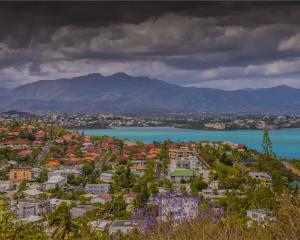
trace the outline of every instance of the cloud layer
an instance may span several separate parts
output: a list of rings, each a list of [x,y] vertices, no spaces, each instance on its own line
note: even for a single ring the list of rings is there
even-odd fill
[[[185,86],[210,87],[225,89],[235,89],[249,87],[266,87],[283,84],[300,87],[299,73],[300,69],[300,5],[296,3],[278,3],[213,2],[201,3],[197,2],[133,3],[116,2],[62,3],[55,2],[23,3],[0,3],[0,86],[12,87],[38,80],[71,77],[96,72],[106,75],[121,71],[134,75],[141,75],[164,80],[168,82]]]

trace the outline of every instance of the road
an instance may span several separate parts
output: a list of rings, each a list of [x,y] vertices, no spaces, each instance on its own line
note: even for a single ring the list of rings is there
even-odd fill
[[[50,141],[48,141],[44,147],[43,147],[41,152],[37,158],[38,163],[39,162],[43,161],[49,152],[51,147],[52,147],[52,142]]]

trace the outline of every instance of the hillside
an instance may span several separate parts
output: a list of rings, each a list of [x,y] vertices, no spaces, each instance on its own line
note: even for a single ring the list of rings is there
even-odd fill
[[[23,85],[11,90],[0,91],[0,96],[1,103],[0,110],[45,111],[82,112],[119,112],[126,113],[169,112],[212,112],[221,113],[244,112],[262,113],[268,112],[272,113],[277,112],[300,112],[300,90],[285,86],[280,86],[266,89],[225,91],[221,90],[205,88],[182,87],[146,77],[133,77],[123,73],[117,73],[106,77],[95,73],[84,76],[77,77],[69,79],[49,80],[45,80]]]

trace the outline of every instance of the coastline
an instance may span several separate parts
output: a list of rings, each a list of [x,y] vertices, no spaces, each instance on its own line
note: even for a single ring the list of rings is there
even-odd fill
[[[222,131],[202,130],[184,129],[172,127],[117,127],[109,129],[82,129],[85,135],[96,136],[107,136],[120,138],[134,141],[137,140],[149,143],[156,141],[162,142],[166,140],[170,140],[174,142],[203,141],[215,142],[222,141],[226,141],[245,145],[249,148],[261,151],[261,141],[263,130],[231,130]],[[300,159],[300,128],[286,128],[288,129],[271,130],[269,131],[273,145],[273,149],[276,155],[283,158]]]
[[[65,128],[71,131],[82,130],[100,130],[119,129],[126,128],[133,129],[142,128],[146,129],[155,128],[157,129],[162,128],[177,129],[190,130],[209,131],[219,132],[226,131],[262,131],[265,129],[257,129],[243,128],[225,129],[221,129],[201,128],[190,128],[186,127],[168,126],[117,126],[113,127],[108,127],[104,128],[98,127],[92,127],[74,128],[70,127],[70,128],[67,127]],[[300,129],[300,127],[287,127],[283,128],[267,129],[270,131],[290,130],[296,129],[294,130]]]

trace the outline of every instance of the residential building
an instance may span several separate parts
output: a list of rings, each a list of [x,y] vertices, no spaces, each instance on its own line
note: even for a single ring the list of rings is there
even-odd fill
[[[29,189],[24,191],[23,190],[24,195],[31,198],[38,198],[42,195],[44,194],[44,193],[36,189]]]
[[[45,200],[41,200],[27,199],[28,200],[23,200],[19,202],[16,208],[15,213],[16,217],[19,218],[26,218],[32,216],[40,216],[48,212],[49,210],[49,201]]]
[[[9,181],[0,181],[0,192],[4,192],[12,190],[14,186],[13,182]]]
[[[270,217],[270,211],[265,209],[254,209],[252,210],[247,210],[247,216],[251,218],[253,220],[260,222],[265,222],[269,220],[270,219],[269,215]]]
[[[62,187],[67,183],[67,179],[65,177],[58,175],[54,175],[49,178],[47,182],[43,183],[43,188],[46,190],[51,190],[56,188],[57,187]]]
[[[40,131],[36,132],[35,136],[37,140],[42,140],[46,137],[46,133],[43,131]]]
[[[111,185],[109,184],[86,184],[85,189],[86,192],[100,195],[103,194],[107,194],[109,191],[111,187]]]
[[[53,176],[59,176],[68,177],[66,176],[71,175],[80,176],[82,173],[82,171],[76,168],[65,168],[57,170],[53,171],[50,171],[48,174],[48,178],[51,178]]]
[[[204,125],[206,128],[221,130],[225,129],[226,125],[223,123],[208,123]]]
[[[145,166],[146,165],[146,161],[142,160],[132,160],[133,164],[136,166]]]
[[[194,156],[190,156],[186,158],[181,157],[177,157],[174,159],[172,159],[168,167],[169,172],[173,172],[176,168],[182,168],[196,170],[198,171],[207,170],[208,166],[206,162],[201,158]]]
[[[100,180],[107,183],[111,183],[113,181],[113,177],[114,173],[113,171],[108,171],[104,172],[100,174]]]
[[[189,147],[181,147],[179,148],[173,149],[169,149],[169,157],[171,160],[176,158],[179,157],[177,158],[182,158],[186,159],[191,156],[196,156],[197,154],[198,153],[194,151],[189,149]]]
[[[129,193],[124,195],[124,199],[126,203],[126,204],[130,204],[132,203],[137,199],[138,195],[137,193]]]
[[[38,178],[40,174],[42,169],[38,167],[33,167],[32,170],[32,177],[33,179],[37,179]]]
[[[53,209],[54,208],[59,205],[63,202],[69,205],[73,202],[70,200],[63,200],[56,198],[52,198],[50,199],[49,200],[50,205]]]
[[[269,186],[270,188],[271,184],[271,180],[272,180],[270,175],[265,172],[249,172],[248,174],[251,178],[256,180],[259,181],[260,184],[264,186]]]
[[[114,221],[113,221],[109,228],[109,234],[117,233],[119,232],[123,234],[125,234],[131,231],[136,228],[138,228],[138,222],[131,220],[116,220]]]
[[[30,167],[18,167],[16,168],[10,169],[9,176],[9,180],[16,182],[20,182],[26,180],[31,180],[32,178],[32,168]]]
[[[92,198],[91,199],[91,203],[98,203],[105,204],[112,201],[113,199],[111,195],[107,194],[105,194]]]
[[[181,168],[176,168],[174,171],[169,174],[169,177],[172,182],[174,182],[179,183],[183,181],[188,182],[193,178],[197,176],[199,176],[199,172],[196,171],[191,169]]]
[[[71,212],[72,217],[76,218],[77,217],[81,217],[85,215],[87,213],[94,210],[98,209],[99,208],[94,206],[88,205],[80,205],[75,207],[74,207],[70,210]]]
[[[200,177],[207,183],[211,180],[212,176],[216,173],[214,170],[200,170]]]
[[[218,190],[219,188],[219,181],[213,180],[215,181],[211,181],[208,186],[210,189],[214,190]]]
[[[109,220],[98,220],[100,221],[95,221],[89,222],[90,226],[94,229],[98,230],[99,231],[103,231],[107,229],[108,229],[109,225],[113,222]]]
[[[142,175],[141,176],[145,174],[146,167],[144,166],[135,165],[135,166],[130,167],[131,172],[138,175]]]
[[[202,196],[206,199],[214,200],[222,198],[226,197],[225,196],[226,190],[216,190],[208,189],[204,189],[200,192],[199,192],[201,196]]]
[[[251,220],[247,222],[247,226],[250,227],[253,223],[253,221],[255,221],[260,224],[264,226],[266,224],[270,221],[274,219],[273,218],[271,215],[271,211],[266,209],[253,209],[251,210],[247,210],[247,218],[248,216]]]

